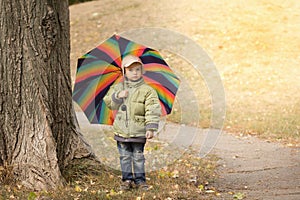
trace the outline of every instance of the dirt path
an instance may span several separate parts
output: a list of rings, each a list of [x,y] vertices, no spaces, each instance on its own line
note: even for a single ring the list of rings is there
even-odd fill
[[[298,200],[300,199],[300,149],[292,148],[288,148],[281,145],[260,140],[254,137],[246,137],[238,138],[230,134],[224,133],[221,136],[213,152],[217,154],[221,159],[221,167],[219,168],[220,178],[216,183],[216,187],[222,194],[221,199],[231,199],[233,195],[228,193],[232,192],[236,193],[240,192],[246,196],[246,199],[273,200],[277,199]]]
[[[241,199],[262,200],[280,200],[284,199],[289,200],[300,200],[300,148],[289,148],[276,143],[261,140],[252,136],[240,137],[227,133],[223,132],[219,137],[217,142],[213,149],[210,153],[216,155],[220,158],[218,172],[220,176],[218,180],[213,184],[216,189],[221,195],[215,199],[233,199],[234,195],[238,195]],[[196,129],[191,127],[172,124],[168,124],[164,131],[159,136],[160,138],[177,145],[181,147],[187,147],[190,145],[196,149],[200,150],[203,145],[205,139],[209,134],[208,130]],[[184,135],[182,138],[180,135]]]

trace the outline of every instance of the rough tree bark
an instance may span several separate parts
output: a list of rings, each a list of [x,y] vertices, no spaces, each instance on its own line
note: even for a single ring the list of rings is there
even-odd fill
[[[72,104],[69,53],[70,55],[69,17],[68,0],[47,0],[43,1],[37,0],[20,1],[14,0],[0,0],[0,128],[0,165],[12,166],[16,180],[22,182],[26,187],[37,190],[48,190],[63,185],[63,179],[61,172],[71,159],[82,157],[92,156],[89,145],[85,143],[79,131]]]

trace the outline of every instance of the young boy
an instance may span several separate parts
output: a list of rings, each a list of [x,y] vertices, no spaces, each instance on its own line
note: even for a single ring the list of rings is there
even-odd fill
[[[120,156],[120,162],[122,173],[122,179],[121,190],[128,190],[132,188],[134,182],[139,189],[146,190],[148,189],[148,185],[146,184],[145,169],[144,147],[147,139],[151,139],[158,128],[161,113],[161,109],[158,97],[156,91],[151,87],[145,83],[142,76],[144,72],[143,64],[139,57],[128,55],[122,59],[122,68],[124,71],[125,78],[124,83],[119,83],[112,87],[111,88],[105,97],[104,100],[108,107],[113,110],[118,110],[113,126],[114,128],[115,138]]]

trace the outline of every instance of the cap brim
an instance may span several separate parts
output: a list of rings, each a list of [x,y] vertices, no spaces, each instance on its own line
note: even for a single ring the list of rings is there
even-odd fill
[[[142,65],[143,63],[139,61],[134,61],[124,64],[123,68],[124,66],[125,68],[130,66],[135,63],[138,63]]]

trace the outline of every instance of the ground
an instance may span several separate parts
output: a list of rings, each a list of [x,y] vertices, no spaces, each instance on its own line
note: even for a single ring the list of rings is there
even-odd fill
[[[164,28],[181,33],[192,39],[202,47],[213,61],[220,74],[225,88],[227,113],[222,134],[212,153],[216,154],[220,159],[219,178],[215,185],[220,194],[217,199],[245,198],[250,199],[300,199],[300,169],[299,165],[300,109],[299,53],[300,49],[300,4],[295,0],[253,0],[249,1],[237,0],[228,1],[202,0],[170,1],[166,0],[154,1],[120,1],[101,0],[70,6],[71,22],[71,61],[73,82],[75,77],[76,59],[115,33],[121,33],[135,28],[158,27]],[[187,71],[186,76],[195,95],[200,101],[200,109],[204,119],[200,122],[201,128],[208,128],[210,114],[207,108],[211,106],[209,91],[205,90],[198,92],[197,87],[204,84],[200,75],[196,76],[190,75]],[[176,59],[173,54],[164,53],[173,67],[180,71],[179,64],[183,69],[190,69],[186,62]],[[194,146],[199,146],[201,140],[195,139]]]
[[[230,199],[232,193],[239,193],[247,199],[282,200],[280,199],[296,200],[300,198],[300,153],[299,149],[293,149],[282,146],[282,145],[261,140],[251,136],[241,137],[236,137],[225,132],[219,139],[214,151],[221,158],[222,162],[221,166],[219,169],[221,176],[216,183],[216,187],[222,194],[222,199]]]

